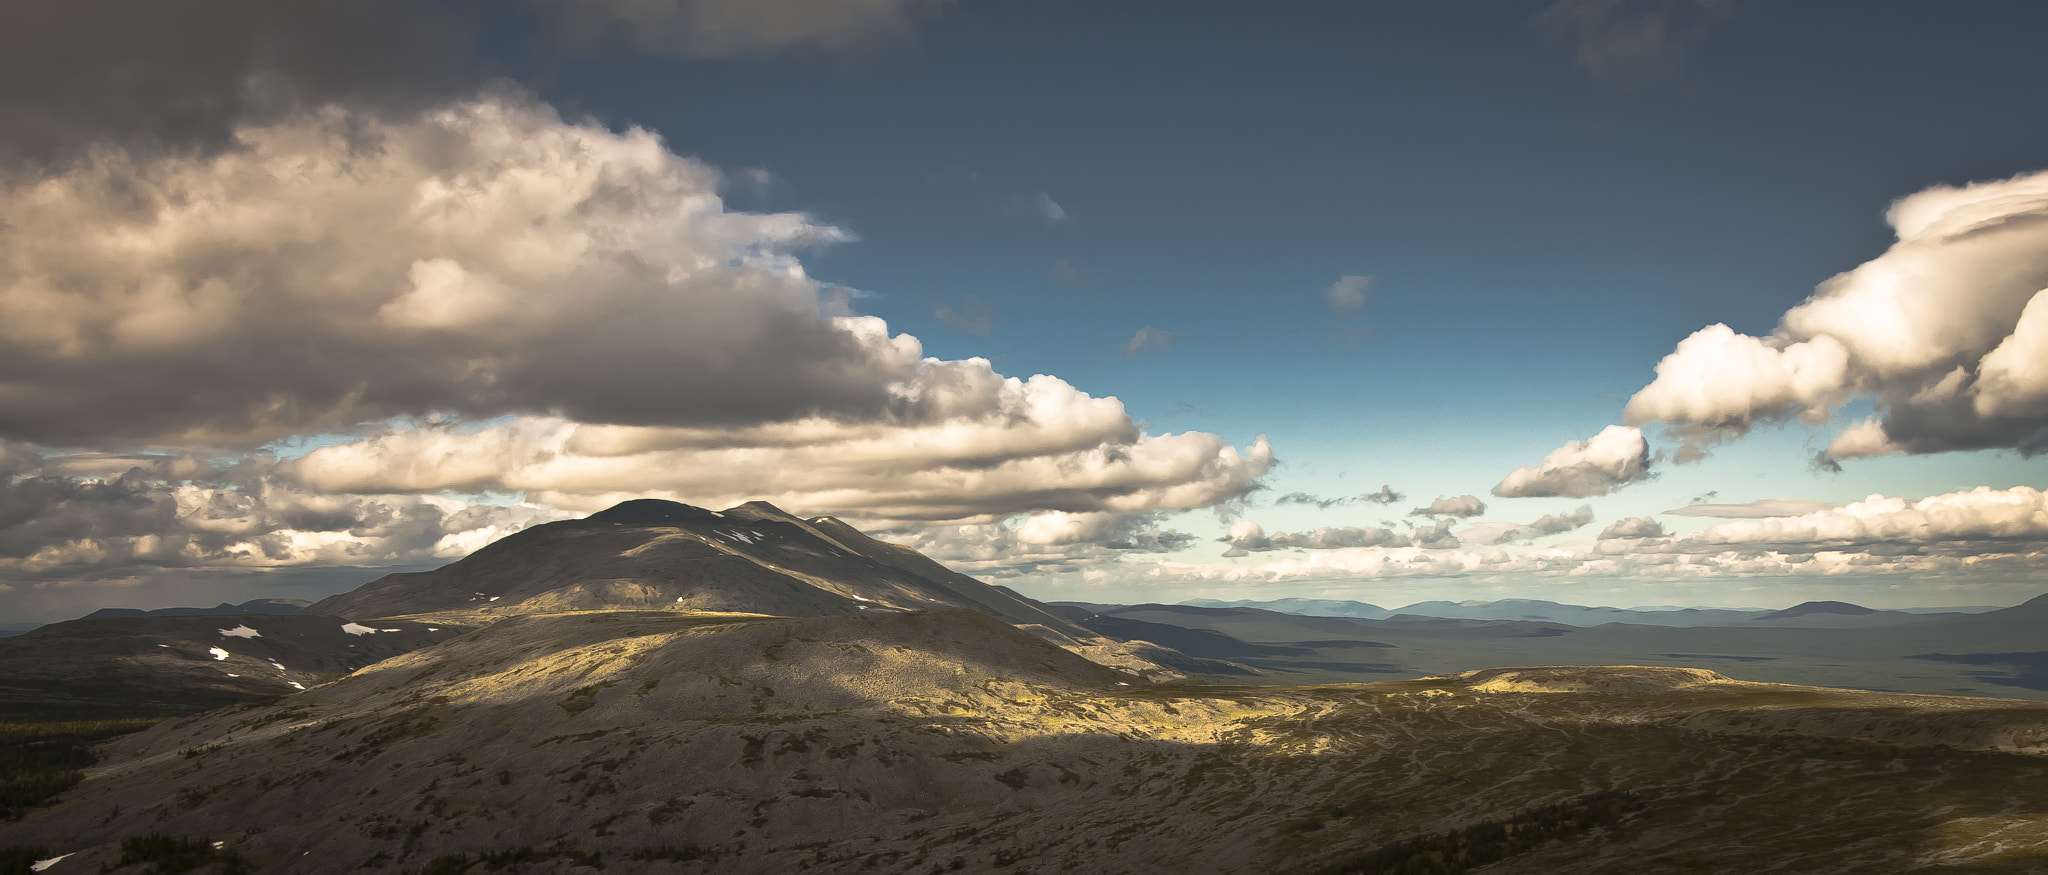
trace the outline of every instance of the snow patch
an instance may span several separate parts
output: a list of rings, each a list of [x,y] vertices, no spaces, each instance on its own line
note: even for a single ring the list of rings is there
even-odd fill
[[[270,664],[274,667],[281,672],[286,671],[285,667],[281,665],[281,664],[274,660],[270,660]]]
[[[863,602],[869,602],[873,600],[856,594],[851,596],[855,600]]]
[[[302,691],[306,689],[303,685],[295,681],[287,681],[287,683],[297,689]]]
[[[30,871],[35,872],[42,872],[47,870],[58,862],[70,856],[75,852],[64,854],[54,857],[36,861],[30,866]]]
[[[431,633],[440,631],[435,627],[427,627],[426,631]]]
[[[224,661],[230,657],[229,652],[219,647],[212,647],[208,651],[216,661]]]
[[[376,633],[376,629],[358,624],[350,621],[341,627],[345,633],[358,636],[366,635]]]
[[[494,602],[501,598],[497,596],[493,596],[489,597],[488,601]]]
[[[376,630],[381,632],[392,633],[402,632],[404,630],[400,628],[393,628],[389,629],[382,629]]]
[[[225,637],[254,638],[261,637],[260,632],[246,625],[239,625],[232,629],[223,629],[219,630],[221,635]]]

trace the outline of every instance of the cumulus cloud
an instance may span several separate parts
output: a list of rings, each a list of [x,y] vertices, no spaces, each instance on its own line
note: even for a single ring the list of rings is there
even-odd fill
[[[1383,505],[1391,505],[1405,500],[1406,495],[1392,490],[1390,486],[1384,484],[1379,490],[1357,496],[1358,500]]]
[[[188,568],[243,569],[312,565],[385,566],[444,562],[531,525],[570,516],[561,511],[528,504],[476,505],[432,495],[339,496],[309,492],[278,479],[267,456],[223,467],[188,456],[47,453],[16,444],[0,462],[0,579],[29,580],[131,576],[145,569]],[[78,472],[122,467],[126,469],[111,477],[80,476]]]
[[[1411,510],[1409,515],[1414,516],[1422,515],[1467,518],[1483,514],[1486,510],[1486,504],[1476,496],[1467,494],[1448,498],[1440,497],[1427,506]]]
[[[1262,438],[1243,450],[1205,432],[1144,435],[1114,398],[1094,398],[1053,377],[1005,378],[979,359],[960,362],[925,361],[929,374],[910,386],[925,394],[904,401],[925,414],[908,423],[853,423],[817,418],[744,428],[606,427],[547,417],[520,417],[480,429],[406,428],[313,450],[285,467],[307,489],[362,494],[447,490],[520,492],[553,506],[593,511],[622,499],[650,495],[716,507],[761,497],[793,510],[865,521],[988,522],[1031,511],[1132,513],[1205,507],[1249,494],[1274,463],[1270,445]]]
[[[1373,280],[1372,276],[1354,275],[1343,275],[1335,282],[1321,290],[1319,294],[1332,313],[1347,313],[1360,311],[1365,306],[1367,294],[1371,287]]]
[[[1600,84],[1625,92],[1650,90],[1682,79],[1686,59],[1711,33],[1734,14],[1733,0],[1559,0],[1534,17],[1535,25],[1553,38],[1572,42],[1576,64]]]
[[[1164,561],[1146,579],[1156,582],[1238,581],[1252,583],[1277,581],[1459,578],[1479,583],[1592,579],[1682,581],[1719,579],[1924,577],[1968,574],[1973,580],[2037,581],[2041,564],[2048,561],[2048,494],[2026,486],[2002,490],[1983,488],[1916,499],[1873,496],[1861,502],[1798,516],[1735,520],[1684,536],[1664,536],[1653,520],[1638,517],[1611,525],[1601,539],[1565,547],[1509,549],[1491,545],[1438,544],[1429,550],[1429,532],[1412,535],[1413,545],[1309,551],[1248,562],[1191,563]]]
[[[1572,513],[1544,515],[1534,522],[1526,524],[1500,523],[1480,523],[1458,533],[1461,540],[1475,545],[1526,544],[1537,538],[1575,530],[1591,523],[1595,517],[1590,506],[1583,506]]]
[[[1662,524],[1651,516],[1624,518],[1606,527],[1598,536],[1599,540],[1660,538],[1666,534]]]
[[[1627,426],[1609,426],[1588,441],[1573,441],[1546,455],[1539,466],[1523,466],[1508,474],[1493,490],[1493,494],[1503,497],[1532,497],[1559,496],[1577,498],[1603,495],[1647,476],[1651,460],[1647,442],[1639,429]]]
[[[1329,549],[1392,546],[1405,546],[1412,542],[1407,535],[1387,528],[1377,527],[1322,527],[1310,532],[1275,534],[1271,539],[1273,546],[1280,548]]]
[[[1283,532],[1268,535],[1258,523],[1248,520],[1238,520],[1231,525],[1223,539],[1229,546],[1223,556],[1236,557],[1251,553],[1287,549],[1325,550],[1373,547],[1409,547],[1417,542],[1407,534],[1381,527],[1323,527],[1312,531],[1295,533]],[[1431,525],[1422,529],[1426,539],[1433,543],[1443,543],[1448,526]]]
[[[0,456],[10,468],[0,500],[0,591],[24,575],[118,576],[148,569],[388,567],[455,557],[523,526],[648,495],[719,507],[757,498],[915,536],[926,529],[1066,561],[1178,549],[1193,537],[1158,526],[1159,514],[1241,500],[1275,464],[1264,437],[1243,448],[1205,432],[1146,434],[1115,398],[1095,398],[1054,377],[1005,378],[984,361],[925,358],[918,340],[852,311],[853,292],[811,280],[797,255],[851,236],[802,214],[733,212],[720,198],[721,173],[669,151],[653,132],[568,121],[529,95],[506,88],[416,111],[336,102],[237,125],[223,146],[158,152],[113,142],[45,172],[0,180],[0,413]],[[316,450],[280,462],[261,449],[309,439]],[[954,312],[971,329],[986,313]]]
[[[1294,492],[1281,495],[1273,501],[1275,506],[1293,505],[1312,506],[1326,510],[1330,508],[1361,502],[1389,505],[1402,501],[1407,497],[1403,494],[1393,491],[1390,486],[1384,485],[1378,491],[1359,495],[1325,498],[1304,492]]]
[[[1757,424],[1794,420],[1825,423],[1836,408],[1853,398],[1872,398],[1880,414],[1842,431],[1829,445],[1825,461],[1887,454],[2001,448],[2033,454],[2048,443],[2048,307],[2048,171],[1994,181],[1930,188],[1896,201],[1886,216],[1899,238],[1882,255],[1823,283],[1810,298],[1784,315],[1775,331],[1765,337],[1744,336],[1723,325],[1708,326],[1688,337],[1657,366],[1657,378],[1628,401],[1624,417],[1630,424],[1662,423],[1696,455],[1706,445],[1741,436]]]
[[[586,41],[616,31],[644,50],[683,57],[716,58],[770,54],[796,46],[843,51],[877,43],[900,42],[911,38],[917,24],[942,12],[950,0],[536,0],[558,6],[571,36]]]
[[[2003,490],[1981,487],[1967,491],[1943,494],[1915,500],[1875,495],[1858,502],[1799,515],[1739,520],[1720,524],[1685,538],[1687,545],[1764,545],[1790,550],[1848,549],[1908,545],[1924,549],[1965,548],[1980,542],[2048,542],[2048,494],[2023,485]]]
[[[1134,333],[1132,337],[1119,347],[1119,354],[1129,357],[1168,350],[1188,335],[1169,331],[1146,325]]]
[[[1193,535],[1160,527],[1160,514],[1069,513],[1055,511],[1033,514],[1001,523],[925,526],[880,534],[965,572],[1000,578],[1047,571],[1099,570],[1117,565],[1127,554],[1172,552],[1198,540]]]
[[[1734,519],[1799,516],[1840,507],[1835,503],[1816,500],[1772,498],[1737,504],[1696,503],[1663,512],[1669,515],[1708,517]]]
[[[667,151],[654,133],[569,123],[523,94],[495,93],[393,121],[334,107],[238,132],[239,147],[212,157],[139,158],[111,148],[51,178],[0,187],[0,313],[0,371],[41,378],[0,387],[0,433],[50,444],[114,440],[255,444],[296,433],[439,409],[475,417],[542,411],[600,423],[741,424],[815,415],[883,418],[901,401],[889,388],[917,370],[919,345],[871,318],[829,318],[792,252],[847,236],[798,214],[745,214],[722,209],[715,170]]]

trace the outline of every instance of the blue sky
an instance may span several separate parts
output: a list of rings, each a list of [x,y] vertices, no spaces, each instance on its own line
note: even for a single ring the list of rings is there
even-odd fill
[[[0,98],[12,118],[1,277],[16,353],[0,361],[0,436],[12,510],[0,519],[0,611],[40,620],[98,606],[331,592],[340,582],[444,561],[506,532],[644,493],[713,505],[764,496],[802,514],[835,514],[1038,597],[1109,601],[1330,596],[1397,604],[1436,598],[1528,597],[1601,604],[1787,604],[1828,597],[1888,606],[2013,603],[2047,589],[2042,463],[2044,350],[2020,313],[2043,279],[2047,97],[2032,38],[2048,20],[2037,4],[1746,3],[1733,0],[1568,0],[1511,4],[874,3],[562,0],[480,5],[315,4],[302,13],[221,0],[164,34],[146,21],[48,15],[15,54],[69,53]],[[1869,263],[1824,315],[1780,323],[1830,279]],[[1918,203],[1936,230],[1904,243],[1888,212]],[[1471,517],[1411,512],[1458,495],[1487,505]],[[1705,390],[1658,375],[1665,358],[1713,378]],[[1614,425],[1616,443],[1533,469]],[[1973,237],[1940,230],[1981,211],[1998,223]],[[1755,355],[1809,369],[1775,384]],[[69,224],[128,233],[118,244],[62,231]],[[430,189],[462,216],[421,219]],[[1523,465],[1537,486],[1504,489]]]

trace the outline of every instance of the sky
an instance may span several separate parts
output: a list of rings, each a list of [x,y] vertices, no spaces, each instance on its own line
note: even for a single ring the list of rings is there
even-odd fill
[[[0,29],[0,621],[52,621],[97,609],[326,596],[394,571],[434,568],[519,529],[650,496],[719,509],[759,498],[805,517],[831,515],[1038,599],[1125,603],[1311,597],[1376,603],[1527,597],[1590,605],[1784,606],[1824,598],[1884,607],[2017,604],[2048,586],[2048,124],[2040,4],[1622,0],[1267,4],[981,0],[190,0],[174,4],[12,4]]]

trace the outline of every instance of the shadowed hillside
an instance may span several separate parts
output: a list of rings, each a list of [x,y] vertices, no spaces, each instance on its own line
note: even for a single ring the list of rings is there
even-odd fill
[[[2033,872],[2048,866],[2048,704],[1745,682],[1717,666],[1552,663],[1355,684],[1285,685],[1284,680],[1413,674],[1426,661],[1579,651],[1587,634],[1708,635],[1712,630],[1425,618],[1366,620],[1186,606],[1043,606],[826,519],[803,521],[759,502],[719,512],[668,502],[631,502],[588,519],[528,529],[435,572],[390,576],[291,616],[136,617],[57,624],[0,645],[44,665],[8,676],[8,695],[166,706],[274,696],[164,723],[105,745],[95,763],[45,783],[64,794],[0,830],[0,854],[59,875],[185,866],[247,872],[1091,872],[1669,872]],[[1895,649],[1963,631],[1988,644],[2037,633],[2047,599],[2018,608],[1886,630],[1749,628],[1744,635],[1889,635]],[[2027,658],[2029,653],[1921,653],[1920,661]],[[1161,664],[1239,685],[1187,683]]]

